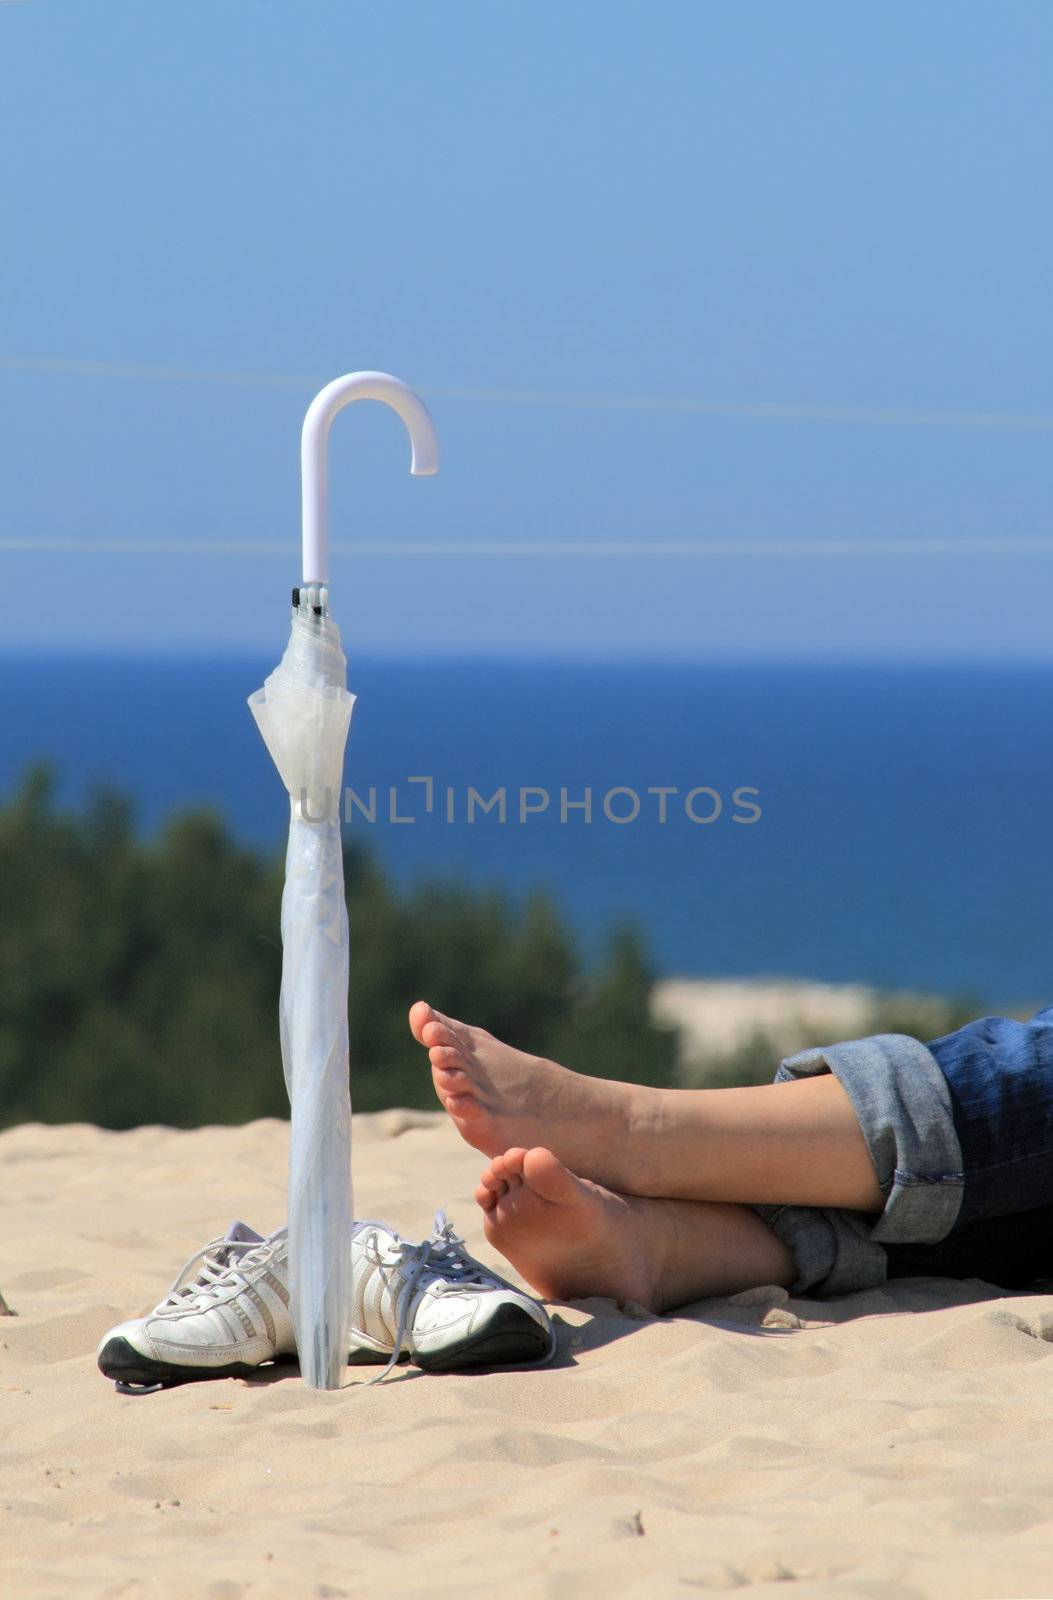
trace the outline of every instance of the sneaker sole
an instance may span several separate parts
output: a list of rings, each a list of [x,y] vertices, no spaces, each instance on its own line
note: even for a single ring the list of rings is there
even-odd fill
[[[122,1336],[108,1339],[97,1357],[99,1369],[108,1378],[117,1383],[137,1387],[170,1387],[189,1382],[236,1377],[249,1377],[261,1371],[260,1366],[242,1362],[230,1363],[224,1366],[191,1368],[146,1357]]]
[[[115,1382],[134,1387],[173,1387],[183,1383],[237,1377],[248,1377],[260,1371],[262,1367],[244,1363],[233,1363],[220,1367],[194,1368],[158,1361],[145,1356],[121,1336],[107,1341],[98,1357],[98,1366],[103,1375]],[[390,1354],[352,1346],[348,1358],[348,1365],[386,1365]],[[295,1362],[295,1355],[276,1357],[275,1365]],[[409,1360],[409,1352],[403,1351],[399,1358],[400,1364]]]
[[[361,1346],[352,1344],[349,1349],[348,1364],[352,1366],[375,1365],[385,1365],[390,1361],[391,1350],[378,1351],[368,1346]],[[399,1364],[409,1361],[409,1352],[403,1348],[398,1359]]]
[[[414,1351],[412,1359],[417,1366],[427,1372],[437,1373],[519,1365],[540,1364],[554,1349],[550,1334],[530,1316],[514,1304],[505,1304],[498,1309],[482,1334],[445,1346],[441,1351],[429,1352]]]
[[[446,1345],[440,1352],[413,1352],[412,1361],[423,1371],[437,1373],[539,1363],[552,1352],[549,1333],[517,1307],[509,1304],[498,1309],[483,1334]],[[193,1368],[160,1361],[142,1354],[122,1336],[108,1339],[98,1356],[99,1371],[116,1383],[134,1388],[172,1387],[191,1382],[250,1377],[261,1371],[261,1366],[237,1361],[223,1366]],[[350,1365],[384,1365],[389,1358],[388,1353],[352,1346],[348,1358]],[[399,1365],[411,1358],[405,1350],[399,1356]],[[295,1356],[277,1357],[278,1362],[294,1362]]]

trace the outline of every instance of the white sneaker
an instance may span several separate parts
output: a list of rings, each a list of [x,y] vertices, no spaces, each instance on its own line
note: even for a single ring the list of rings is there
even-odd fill
[[[449,1372],[484,1367],[542,1364],[550,1359],[556,1346],[552,1324],[543,1306],[471,1257],[441,1210],[436,1215],[431,1237],[415,1246],[381,1222],[357,1222],[352,1239],[352,1362],[386,1359],[388,1368],[406,1356],[427,1372]]]
[[[234,1222],[225,1237],[208,1242],[184,1265],[164,1299],[145,1317],[124,1322],[108,1332],[100,1343],[97,1360],[100,1370],[124,1392],[141,1392],[197,1379],[248,1376],[266,1361],[294,1357],[296,1347],[289,1307],[286,1229],[280,1230],[265,1240],[245,1223]]]
[[[431,1238],[415,1246],[381,1222],[356,1223],[351,1242],[353,1297],[350,1361],[387,1363],[385,1371],[407,1356],[426,1371],[443,1372],[482,1367],[544,1363],[554,1351],[553,1327],[543,1307],[471,1258],[440,1211]],[[147,1316],[122,1323],[105,1334],[98,1351],[98,1366],[123,1392],[142,1393],[188,1381],[250,1375],[264,1362],[295,1358],[295,1339],[289,1311],[287,1237],[285,1228],[265,1239],[240,1221],[223,1238],[208,1242],[185,1264],[163,1301]]]

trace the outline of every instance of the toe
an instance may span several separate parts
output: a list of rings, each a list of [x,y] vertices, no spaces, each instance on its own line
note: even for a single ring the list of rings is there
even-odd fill
[[[450,1030],[446,1024],[437,1020],[433,1020],[426,1023],[422,1031],[421,1042],[425,1045],[431,1047],[444,1047],[462,1049],[462,1042],[458,1036]]]
[[[463,1045],[469,1045],[472,1034],[481,1031],[471,1028],[469,1025],[436,1010],[432,1009],[432,1017],[445,1027],[454,1038]]]
[[[475,1190],[474,1198],[482,1210],[489,1212],[496,1206],[499,1196],[497,1192],[488,1187],[482,1180]]]
[[[443,1045],[436,1045],[429,1048],[429,1059],[432,1066],[446,1071],[463,1070],[465,1065],[464,1059],[460,1052],[449,1046]]]
[[[576,1203],[582,1196],[582,1184],[547,1148],[536,1147],[522,1154],[521,1169],[524,1179],[533,1190],[543,1198],[555,1204],[567,1205]]]
[[[498,1158],[503,1164],[503,1169],[506,1175],[522,1178],[524,1159],[528,1152],[523,1147],[512,1147],[504,1152],[502,1156]]]
[[[472,1094],[465,1092],[454,1093],[443,1090],[441,1097],[448,1113],[458,1121],[470,1124],[478,1121],[482,1114],[482,1109]]]
[[[423,1034],[424,1027],[429,1023],[435,1020],[436,1014],[427,1002],[420,1000],[412,1005],[409,1011],[409,1024],[411,1032],[418,1043],[424,1043]]]
[[[474,1087],[470,1079],[462,1072],[456,1069],[439,1068],[433,1068],[433,1083],[437,1093],[448,1095],[454,1094],[466,1097],[471,1095]]]
[[[523,1173],[523,1159],[527,1152],[519,1147],[513,1147],[496,1156],[491,1163],[491,1170],[504,1179],[521,1178]]]

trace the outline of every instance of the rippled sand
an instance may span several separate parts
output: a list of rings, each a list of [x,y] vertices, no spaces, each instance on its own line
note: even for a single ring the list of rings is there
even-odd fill
[[[4,1214],[0,1291],[16,1316],[0,1319],[0,1591],[26,1597],[366,1597],[443,1596],[661,1597],[730,1590],[781,1600],[791,1597],[1050,1597],[1053,1580],[1053,1298],[922,1278],[829,1302],[788,1299],[778,1288],[698,1304],[665,1319],[631,1315],[600,1299],[556,1307],[560,1352],[551,1370],[439,1378],[410,1371],[380,1387],[308,1394],[288,1366],[250,1383],[220,1380],[144,1398],[120,1398],[94,1367],[95,1344],[111,1323],[153,1304],[190,1251],[239,1216],[266,1232],[283,1221],[286,1125],[268,1120],[237,1129],[103,1131],[87,1126],[17,1128],[0,1135]],[[483,1162],[439,1116],[391,1112],[356,1119],[357,1210],[421,1237],[444,1204],[478,1255],[491,1261],[470,1195]]]

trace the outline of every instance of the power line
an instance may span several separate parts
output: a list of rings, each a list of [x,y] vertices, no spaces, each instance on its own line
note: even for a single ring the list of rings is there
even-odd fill
[[[590,540],[386,540],[334,541],[332,549],[335,554],[369,558],[467,558],[570,559],[639,558],[682,559],[711,558],[850,558],[1053,555],[1053,537],[1004,537],[984,538],[887,538]],[[0,552],[24,554],[289,557],[299,554],[299,540],[184,539],[128,537],[85,538],[25,535],[0,537]]]
[[[1053,416],[1035,413],[851,406],[831,404],[752,402],[641,394],[501,387],[419,386],[427,398],[487,405],[725,417],[756,421],[807,422],[905,427],[952,428],[1041,433],[1053,432]],[[94,377],[153,382],[244,387],[258,389],[309,391],[328,381],[328,374],[290,374],[214,369],[178,368],[164,365],[72,360],[0,355],[0,369],[44,375]]]
[[[325,378],[315,375],[272,374],[264,372],[187,369],[158,365],[11,356],[0,356],[0,369],[46,375],[113,378],[118,379],[189,384],[229,385],[249,388],[304,389],[326,382]]]

